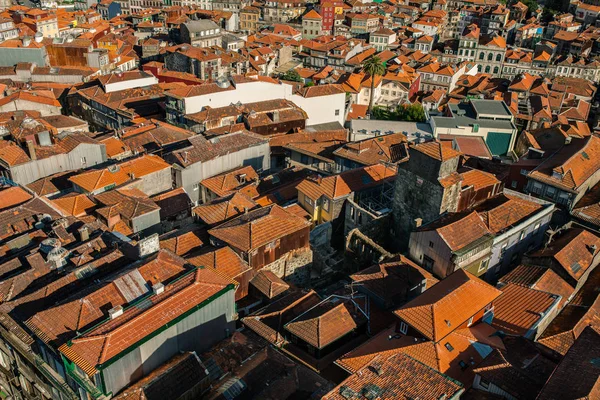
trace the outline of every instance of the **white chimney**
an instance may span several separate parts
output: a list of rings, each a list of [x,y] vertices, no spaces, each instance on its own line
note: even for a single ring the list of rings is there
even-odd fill
[[[156,295],[158,295],[164,292],[165,288],[164,289],[164,284],[160,283],[156,283],[156,284],[152,286],[153,293]]]
[[[108,311],[110,319],[112,320],[122,315],[124,311],[122,306],[119,305],[112,308]]]

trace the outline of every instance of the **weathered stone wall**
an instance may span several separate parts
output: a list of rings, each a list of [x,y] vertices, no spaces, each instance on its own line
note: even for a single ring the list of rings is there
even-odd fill
[[[349,232],[346,240],[346,244],[344,256],[345,260],[345,268],[350,273],[357,272],[375,264],[386,258],[391,258],[393,255],[358,229],[354,229]]]
[[[313,252],[309,247],[289,252],[275,261],[262,268],[271,271],[280,278],[281,278],[298,286],[307,286],[310,282],[310,272],[313,260]]]

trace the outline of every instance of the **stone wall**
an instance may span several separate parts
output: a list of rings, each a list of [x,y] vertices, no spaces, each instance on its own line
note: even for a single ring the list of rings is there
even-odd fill
[[[346,240],[346,244],[344,256],[345,260],[345,267],[349,273],[354,273],[380,262],[385,259],[393,257],[393,254],[388,251],[358,229],[354,229],[349,232]]]
[[[309,248],[304,248],[288,252],[277,260],[267,265],[262,268],[273,272],[274,274],[288,282],[292,283],[298,286],[307,286],[310,282],[310,273],[313,260],[313,251]]]
[[[440,183],[440,179],[446,177],[455,172],[458,166],[459,157],[442,162],[437,161],[417,151],[411,150],[409,161],[400,165],[395,183],[393,206],[393,220],[392,229],[394,238],[393,249],[398,250],[406,250],[410,237],[410,233],[421,224],[426,224],[436,219],[445,212],[455,212],[458,208],[460,197],[460,181],[445,187]]]

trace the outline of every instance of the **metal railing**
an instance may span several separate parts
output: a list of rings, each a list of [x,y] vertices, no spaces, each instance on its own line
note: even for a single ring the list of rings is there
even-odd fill
[[[39,356],[35,355],[34,358],[34,362],[37,368],[40,372],[52,385],[69,399],[78,400],[79,398],[70,386]]]
[[[99,389],[86,377],[81,376],[78,372],[71,368],[66,368],[68,375],[75,381],[87,392],[95,399],[98,399],[104,396],[101,390]]]

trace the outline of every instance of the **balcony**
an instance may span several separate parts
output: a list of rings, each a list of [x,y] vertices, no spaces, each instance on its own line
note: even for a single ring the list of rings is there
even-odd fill
[[[105,397],[102,391],[96,387],[94,383],[86,376],[80,373],[76,370],[74,365],[67,365],[66,370],[67,374],[83,388],[92,398],[97,399],[101,399],[105,398]]]
[[[80,398],[58,373],[51,368],[40,356],[34,355],[34,362],[38,370],[50,383],[55,389],[59,390],[64,397],[68,399],[77,400]]]

